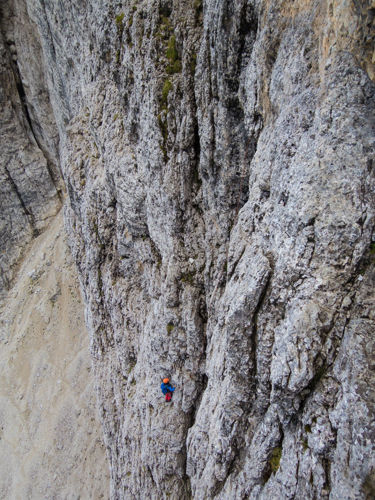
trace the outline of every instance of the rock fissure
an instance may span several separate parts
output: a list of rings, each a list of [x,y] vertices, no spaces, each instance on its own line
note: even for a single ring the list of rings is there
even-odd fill
[[[17,185],[11,175],[9,171],[7,166],[6,165],[4,169],[7,176],[7,178],[13,190],[16,194],[17,197],[30,225],[34,234],[37,235],[35,224],[34,215],[30,211],[27,206],[23,198],[21,193],[17,187]]]
[[[251,371],[254,385],[253,390],[254,394],[256,391],[257,381],[257,364],[256,359],[258,340],[258,317],[269,295],[272,285],[272,280],[274,272],[274,267],[273,260],[272,256],[268,256],[268,261],[270,269],[264,285],[260,295],[251,319],[252,327],[251,343],[251,347],[253,358],[253,365]]]
[[[28,125],[27,130],[31,135],[37,146],[44,156],[46,160],[46,167],[49,174],[52,182],[55,187],[57,195],[61,203],[63,202],[63,195],[61,190],[60,181],[59,177],[54,173],[57,169],[56,167],[52,167],[51,162],[50,156],[43,146],[41,144],[38,135],[34,129],[33,121],[32,121],[28,107],[27,97],[22,81],[21,75],[18,66],[17,62],[11,61],[11,65],[21,105],[24,116]]]

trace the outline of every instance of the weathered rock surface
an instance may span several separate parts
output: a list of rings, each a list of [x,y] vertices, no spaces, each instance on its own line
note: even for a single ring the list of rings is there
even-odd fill
[[[28,21],[38,28],[53,111],[59,132],[61,165],[68,196],[65,219],[84,294],[106,442],[110,454],[112,498],[312,498],[371,498],[374,493],[374,314],[374,106],[373,23],[375,8],[371,1],[329,0],[251,0],[82,2],[27,0]],[[165,406],[159,389],[160,377],[169,374],[177,388],[172,406]]]
[[[42,230],[46,227],[51,217],[55,215],[61,207],[61,193],[58,152],[58,134],[50,104],[38,33],[26,14],[26,7],[23,1],[11,2],[5,0],[0,7],[0,139],[1,143],[0,162],[0,295],[4,297],[4,293],[9,287],[17,264],[26,245]]]
[[[0,310],[0,407],[0,497],[5,499],[78,498],[109,498],[109,473],[98,415],[87,333],[84,323],[83,310],[75,268],[67,245],[60,213],[44,233],[35,240],[26,255],[14,284]]]

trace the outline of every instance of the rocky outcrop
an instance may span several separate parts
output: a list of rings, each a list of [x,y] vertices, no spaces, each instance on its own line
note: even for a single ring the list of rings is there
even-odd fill
[[[1,191],[0,196],[0,265],[1,269],[0,290],[2,297],[11,284],[15,268],[21,257],[25,246],[46,227],[51,217],[55,215],[61,207],[61,175],[59,171],[58,134],[50,104],[39,38],[36,28],[26,14],[26,6],[23,1],[15,2],[3,1],[0,10],[0,54],[1,62],[0,85],[0,135],[1,139],[0,166]]]
[[[109,475],[96,404],[94,380],[89,352],[88,337],[84,323],[83,310],[76,272],[66,242],[63,226],[62,214],[59,214],[44,233],[37,238],[26,252],[13,286],[1,305],[0,314],[0,402],[0,497],[29,499],[46,498],[109,498]]]
[[[84,295],[106,441],[110,457],[112,498],[314,498],[368,498],[374,493],[374,411],[372,346],[374,286],[374,107],[373,58],[371,42],[374,7],[371,2],[232,0],[88,2],[75,3],[28,0],[29,22],[37,25],[53,110],[59,132],[61,167],[68,195],[65,220]],[[160,378],[169,374],[177,388],[172,405],[166,406],[159,391]]]

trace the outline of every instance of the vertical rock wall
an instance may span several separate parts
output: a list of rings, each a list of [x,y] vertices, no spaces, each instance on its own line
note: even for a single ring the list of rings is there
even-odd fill
[[[59,133],[63,176],[69,201],[64,214],[85,297],[92,350],[101,399],[101,413],[111,465],[111,493],[113,498],[261,498],[365,498],[374,492],[374,412],[372,343],[374,287],[374,95],[372,46],[374,7],[370,2],[310,0],[291,1],[241,0],[84,2],[28,0],[27,15],[38,28],[51,101]],[[169,374],[177,388],[172,406],[164,403],[159,390],[160,378]]]
[[[3,1],[0,6],[0,258],[0,381],[0,471],[0,498],[109,498],[108,466],[98,418],[94,382],[81,300],[76,273],[64,234],[62,215],[63,186],[59,164],[59,134],[51,105],[48,84],[55,85],[55,79],[45,66],[40,37],[36,25],[28,15],[26,1]],[[63,116],[61,109],[56,116]]]
[[[9,287],[14,276],[14,271],[26,245],[44,228],[61,207],[61,175],[59,171],[58,134],[51,108],[39,38],[36,28],[27,15],[25,2],[15,2],[3,1],[0,7],[0,53],[1,63],[0,86],[0,133],[1,141],[0,164],[0,247],[1,251],[0,262],[1,273],[0,280],[0,292],[2,296]]]

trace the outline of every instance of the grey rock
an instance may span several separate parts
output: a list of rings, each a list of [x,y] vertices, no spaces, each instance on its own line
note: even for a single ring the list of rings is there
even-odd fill
[[[51,104],[59,133],[60,162],[67,193],[65,220],[85,299],[105,437],[111,463],[111,498],[222,498],[366,498],[374,492],[374,407],[372,354],[374,262],[374,93],[372,51],[370,47],[372,2],[270,2],[262,0],[127,2],[120,3],[89,1],[76,3],[28,0],[27,11],[38,28]],[[162,376],[170,375],[177,389],[171,405],[164,404],[159,387]]]
[[[1,9],[0,34],[0,52],[1,64],[0,87],[1,97],[0,101],[1,111],[0,125],[1,147],[0,177],[1,181],[0,210],[0,247],[1,251],[0,264],[1,269],[0,292],[3,295],[9,287],[18,263],[26,245],[47,226],[50,218],[56,214],[61,206],[61,194],[60,175],[58,167],[57,131],[49,102],[49,95],[45,80],[36,27],[32,26],[22,3],[3,2]],[[22,18],[22,30],[17,24],[17,14]]]

